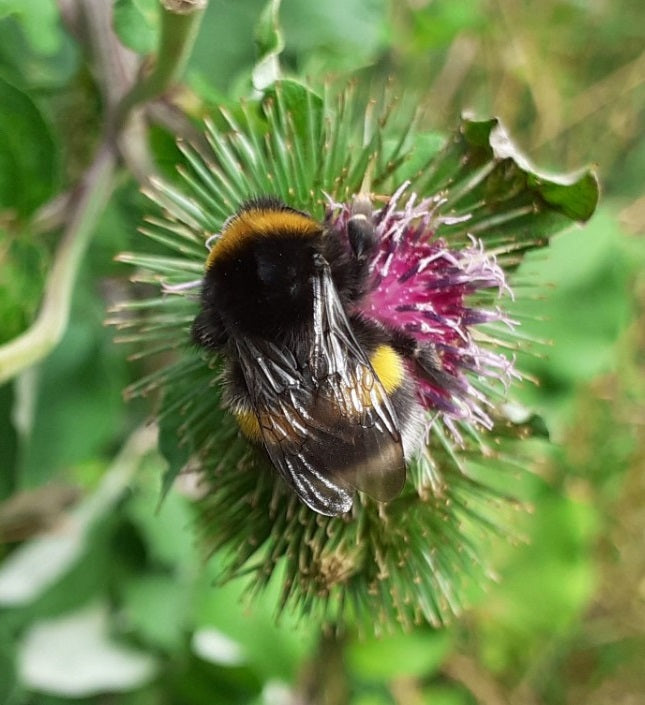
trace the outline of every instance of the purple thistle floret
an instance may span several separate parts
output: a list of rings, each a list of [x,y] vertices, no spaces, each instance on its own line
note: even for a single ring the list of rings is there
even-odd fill
[[[424,345],[431,345],[442,363],[442,373],[432,382],[410,370],[415,379],[420,403],[429,413],[428,431],[433,420],[440,418],[458,443],[464,442],[456,422],[464,422],[489,429],[494,425],[489,411],[494,402],[480,388],[478,381],[497,380],[505,390],[511,379],[518,376],[514,368],[514,361],[482,344],[476,328],[485,323],[502,322],[512,328],[516,325],[498,305],[493,308],[474,307],[471,303],[484,290],[496,290],[498,299],[506,295],[513,297],[504,273],[493,255],[487,253],[481,241],[471,237],[471,244],[461,249],[452,249],[444,239],[436,236],[437,226],[456,221],[436,214],[444,199],[437,197],[420,200],[412,193],[400,207],[406,183],[389,200],[387,206],[374,213],[378,248],[370,266],[372,277],[368,294],[360,303],[358,313],[390,329],[405,331]],[[352,206],[329,201],[327,223],[343,232],[352,213]]]

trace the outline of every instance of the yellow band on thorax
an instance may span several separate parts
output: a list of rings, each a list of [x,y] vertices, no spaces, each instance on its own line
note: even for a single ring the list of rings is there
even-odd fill
[[[287,210],[275,210],[264,208],[252,208],[242,211],[236,215],[222,232],[221,236],[214,244],[207,259],[206,268],[210,267],[214,261],[223,255],[232,254],[247,240],[253,237],[263,237],[267,236],[280,237],[313,237],[321,232],[321,225],[315,220],[304,214]]]

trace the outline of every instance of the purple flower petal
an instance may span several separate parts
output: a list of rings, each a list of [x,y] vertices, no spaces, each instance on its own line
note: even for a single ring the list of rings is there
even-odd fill
[[[456,422],[465,422],[489,428],[493,425],[489,411],[494,402],[479,389],[479,382],[487,379],[498,382],[501,391],[505,390],[513,377],[517,377],[513,361],[481,341],[476,326],[498,322],[506,323],[512,331],[516,323],[508,318],[497,301],[512,294],[503,271],[492,254],[487,253],[481,240],[471,237],[469,246],[457,250],[436,234],[438,226],[450,220],[437,214],[444,199],[436,197],[419,200],[413,193],[402,203],[405,184],[393,195],[386,206],[373,214],[379,246],[370,264],[372,275],[370,290],[358,309],[361,315],[393,330],[403,331],[416,339],[420,345],[431,346],[441,361],[441,374],[431,380],[414,370],[418,398],[433,420],[440,418],[458,443],[462,439]],[[330,227],[345,233],[351,213],[351,205],[333,202],[330,198],[326,219]],[[496,304],[488,308],[477,301],[477,295],[488,291],[487,302],[496,297]]]

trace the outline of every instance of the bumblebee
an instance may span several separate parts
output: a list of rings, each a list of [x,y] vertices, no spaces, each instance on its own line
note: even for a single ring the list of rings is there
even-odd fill
[[[388,502],[400,494],[406,479],[406,460],[416,451],[422,431],[422,416],[409,366],[425,368],[430,376],[438,370],[432,351],[422,351],[408,336],[387,329],[363,315],[360,306],[370,287],[370,262],[378,245],[369,199],[357,198],[343,233],[272,197],[259,197],[247,202],[225,223],[208,256],[201,291],[201,309],[191,329],[195,344],[220,354],[224,361],[224,400],[246,438],[262,446],[273,466],[307,506],[323,515],[337,516],[351,510],[355,491],[361,491],[380,502]]]

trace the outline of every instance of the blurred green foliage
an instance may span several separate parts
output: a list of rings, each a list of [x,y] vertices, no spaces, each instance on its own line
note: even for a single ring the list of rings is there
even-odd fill
[[[243,602],[244,582],[214,588],[217,558],[205,563],[194,528],[191,476],[158,508],[161,462],[144,430],[133,445],[126,440],[145,423],[150,407],[122,403],[120,391],[146,371],[144,362],[125,362],[126,351],[103,325],[109,305],[125,296],[127,271],[113,260],[120,250],[136,248],[136,229],[146,211],[135,181],[125,174],[102,219],[76,286],[71,322],[63,340],[48,360],[0,389],[0,701],[6,705],[268,703],[287,703],[290,691],[327,693],[327,703],[375,704],[635,703],[645,690],[642,582],[645,484],[643,478],[645,249],[642,241],[645,206],[642,185],[645,57],[642,52],[643,4],[637,0],[581,3],[567,0],[474,2],[357,0],[328,3],[284,0],[280,12],[284,68],[295,75],[346,81],[346,71],[357,71],[365,85],[391,75],[404,101],[419,102],[423,126],[440,132],[450,128],[464,109],[500,116],[537,164],[561,170],[596,162],[605,188],[604,205],[583,232],[573,228],[523,264],[519,280],[550,282],[523,325],[528,335],[550,340],[520,362],[541,384],[522,388],[522,401],[540,410],[556,446],[530,440],[538,466],[515,479],[532,512],[509,512],[522,542],[496,541],[490,549],[500,580],[472,593],[473,607],[450,628],[364,640],[352,634],[340,643],[319,642],[316,624],[297,624],[287,616],[275,625],[271,597]],[[88,163],[101,132],[101,98],[92,63],[82,46],[82,30],[50,0],[0,2],[0,342],[12,338],[32,321],[57,243],[57,228],[47,228],[44,206],[55,194],[69,192]],[[196,119],[216,101],[231,102],[248,93],[262,0],[211,0],[175,103]],[[159,21],[153,0],[117,0],[114,25],[124,44],[140,54],[155,47]],[[60,644],[73,615],[87,625],[86,672]],[[152,148],[161,165],[173,164],[172,136],[163,125],[153,134]],[[98,694],[91,657],[98,644],[107,655]],[[84,496],[70,511],[57,489],[80,487]]]

